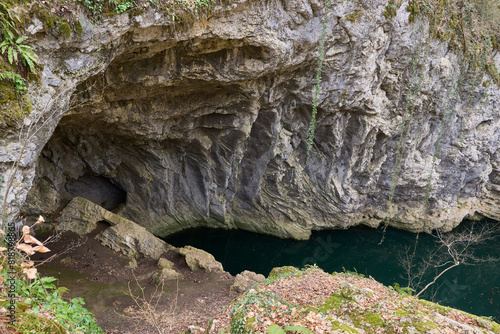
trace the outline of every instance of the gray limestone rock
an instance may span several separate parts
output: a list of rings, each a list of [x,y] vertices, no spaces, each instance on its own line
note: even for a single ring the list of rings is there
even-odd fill
[[[168,268],[164,268],[155,273],[152,278],[154,283],[157,284],[161,284],[166,282],[164,281],[174,280],[182,278],[182,275],[174,270],[175,269]]]
[[[233,284],[229,290],[233,291],[237,293],[242,293],[248,290],[257,284],[262,283],[265,279],[264,275],[255,273],[251,271],[246,270],[236,276]]]
[[[71,231],[81,235],[90,233],[92,231],[96,228],[98,222],[103,221],[110,223],[112,225],[117,225],[122,223],[127,224],[131,222],[128,219],[121,217],[86,199],[81,197],[75,197],[61,212],[59,216],[56,220],[56,229],[63,231]]]
[[[159,258],[157,265],[160,270],[167,269],[172,269],[174,264],[170,261],[164,258]]]
[[[144,228],[131,221],[126,221],[115,225],[111,226],[96,236],[96,239],[100,241],[103,245],[107,246],[118,252],[121,252],[130,257],[146,257],[156,259],[160,258],[161,255],[169,249],[169,245],[149,232]]]
[[[144,228],[127,219],[117,215],[81,197],[75,197],[64,209],[56,222],[56,229],[63,231],[72,231],[81,235],[91,233],[96,227],[98,222],[103,221],[110,223],[112,225],[94,237],[104,245],[109,247],[118,252],[121,252],[130,257],[136,258],[142,256],[157,259],[166,251],[171,247],[169,245],[149,232]]]
[[[63,202],[69,199],[66,185],[88,174],[106,178],[126,193],[126,202],[120,213],[160,237],[195,226],[244,229],[288,238],[307,239],[312,230],[346,228],[360,223],[374,227],[385,221],[395,227],[412,231],[450,230],[466,217],[480,215],[500,220],[500,91],[488,75],[460,78],[460,58],[447,44],[431,39],[426,21],[410,22],[405,0],[393,18],[384,17],[387,1],[371,0],[335,2],[327,14],[321,0],[270,1],[244,0],[213,8],[209,19],[180,24],[149,8],[137,16],[118,15],[93,26],[82,12],[78,15],[84,27],[83,36],[64,40],[40,32],[29,37],[44,67],[40,87],[30,87],[34,110],[24,121],[31,132],[10,130],[3,135],[0,150],[0,171],[7,176],[22,147],[17,138],[28,140],[6,200],[11,218],[18,213],[32,184],[36,195],[44,193],[43,189],[56,189]],[[324,14],[327,20],[324,66],[321,81],[315,139],[309,162],[305,165],[307,132],[311,117],[316,68]],[[52,211],[57,202],[29,201],[23,212]],[[500,69],[500,54],[494,58]]]
[[[184,256],[186,263],[192,271],[203,270],[210,272],[224,272],[223,267],[221,263],[215,260],[215,258],[209,253],[191,246],[185,246],[176,250],[180,255]]]

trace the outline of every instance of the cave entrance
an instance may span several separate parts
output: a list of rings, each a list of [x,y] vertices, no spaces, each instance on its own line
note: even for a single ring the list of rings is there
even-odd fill
[[[77,197],[82,197],[91,201],[109,211],[114,211],[118,209],[126,203],[127,193],[108,178],[97,175],[86,174],[76,179],[70,180],[67,182],[65,187],[72,198]]]

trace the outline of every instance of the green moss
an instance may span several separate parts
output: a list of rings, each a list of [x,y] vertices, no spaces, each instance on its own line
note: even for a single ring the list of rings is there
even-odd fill
[[[74,24],[74,28],[75,32],[78,37],[81,37],[83,33],[83,28],[80,22],[81,21],[76,21]]]
[[[69,39],[71,36],[71,28],[67,20],[63,20],[59,21],[59,31],[64,38]]]
[[[362,14],[362,10],[359,10],[359,9],[350,13],[345,16],[345,19],[353,23],[357,21],[356,20],[360,18]]]
[[[383,15],[384,15],[386,19],[389,19],[394,18],[397,14],[397,9],[398,9],[396,5],[393,1],[389,1],[388,5],[387,5]]]
[[[340,330],[344,333],[358,333],[360,332],[356,329],[349,326],[345,324],[335,320],[331,320],[332,328],[330,329],[335,330]]]
[[[429,32],[432,37],[446,43],[452,48],[463,53],[462,66],[467,75],[477,71],[480,75],[488,73],[500,88],[500,76],[497,69],[494,65],[493,54],[498,47],[497,39],[493,32],[498,30],[498,19],[500,15],[500,9],[496,7],[496,1],[471,1],[462,8],[460,2],[440,0],[410,0],[407,8],[410,13],[410,23],[418,17],[422,17],[429,22]],[[492,13],[485,16],[484,13]]]
[[[375,327],[385,327],[385,322],[383,321],[379,313],[368,312],[363,317],[366,322]]]
[[[268,276],[270,279],[282,277],[297,273],[301,271],[299,269],[292,266],[284,266],[282,267],[277,267],[273,268]]]
[[[427,333],[431,330],[438,327],[439,326],[435,323],[430,321],[422,322],[424,321],[414,321],[416,322],[412,322],[406,327],[413,327],[420,333]]]
[[[425,306],[441,314],[442,315],[446,315],[449,313],[453,310],[452,308],[440,305],[439,304],[424,300],[420,299],[418,302],[423,306]]]
[[[399,316],[406,316],[410,314],[411,313],[407,311],[402,309],[398,309],[396,310],[395,311],[396,315]]]
[[[318,309],[322,312],[326,314],[330,310],[339,308],[343,303],[347,302],[347,303],[351,301],[352,300],[351,298],[347,298],[341,295],[336,293],[336,294],[331,295],[324,304],[320,305]]]
[[[46,29],[50,30],[51,29],[54,27],[54,21],[52,15],[49,11],[45,10],[42,10],[38,15],[40,20],[42,21]]]
[[[22,120],[25,116],[30,114],[32,110],[32,104],[30,100],[24,92],[17,91],[11,82],[3,79],[0,83],[0,128],[17,127],[22,123]],[[3,58],[0,58],[0,71],[7,71],[9,70],[14,71],[16,70],[4,62],[3,63]]]

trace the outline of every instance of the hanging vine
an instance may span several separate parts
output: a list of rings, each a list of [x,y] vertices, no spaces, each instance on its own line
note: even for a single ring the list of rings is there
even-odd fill
[[[314,140],[314,136],[316,125],[316,121],[317,109],[319,101],[319,96],[321,79],[325,50],[325,43],[327,32],[327,16],[330,5],[330,0],[325,0],[325,13],[322,19],[322,35],[320,41],[320,45],[318,61],[318,66],[316,74],[316,81],[314,90],[313,101],[312,117],[309,125],[308,134],[307,144],[306,159],[305,165],[307,165]]]

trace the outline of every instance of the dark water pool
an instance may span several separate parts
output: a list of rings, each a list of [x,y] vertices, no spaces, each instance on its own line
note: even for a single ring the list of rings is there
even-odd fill
[[[435,237],[427,234],[419,234],[416,246],[416,234],[388,228],[383,243],[379,244],[383,234],[382,230],[363,227],[358,227],[347,230],[323,231],[313,233],[310,240],[304,241],[287,240],[236,230],[197,229],[184,231],[166,238],[167,242],[177,247],[190,245],[210,252],[233,276],[244,270],[250,270],[267,276],[273,267],[288,265],[303,267],[308,264],[316,264],[327,272],[349,270],[371,276],[386,285],[399,284],[406,287],[405,273],[397,256],[408,246],[416,249],[417,265],[439,246]],[[496,322],[500,321],[500,261],[488,261],[473,265],[461,265],[450,270],[440,277],[436,284],[422,295],[425,298],[481,316],[492,316]],[[476,257],[483,258],[490,256],[499,257],[500,233],[496,232],[491,239],[471,249]],[[439,268],[431,268],[422,281],[430,282]],[[474,226],[478,227],[483,225],[498,226],[498,222],[484,221]],[[464,222],[458,230],[470,226],[471,222]]]

